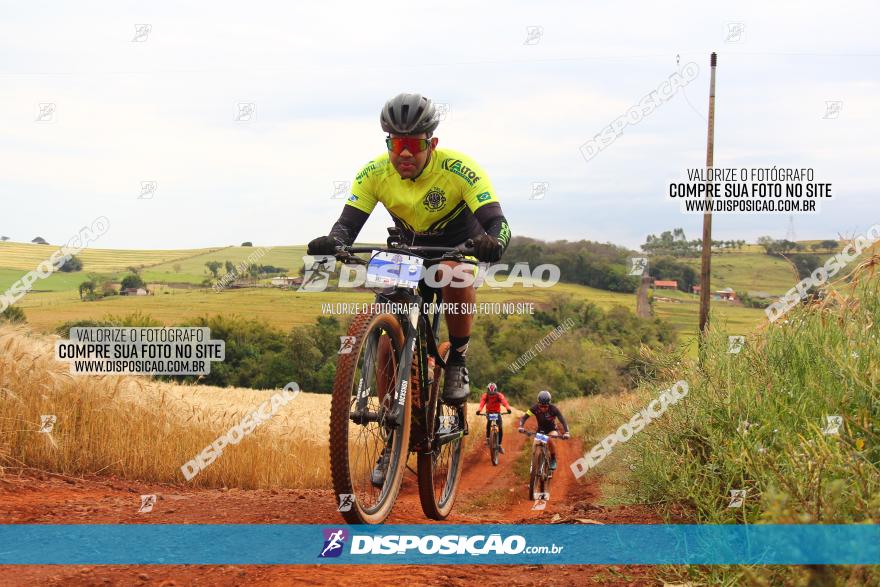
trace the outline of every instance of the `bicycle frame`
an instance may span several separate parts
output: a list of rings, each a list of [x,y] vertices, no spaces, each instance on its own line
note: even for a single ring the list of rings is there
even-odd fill
[[[542,454],[545,466],[547,466],[547,470],[541,472],[542,476],[545,480],[552,477],[552,470],[549,469],[549,463],[551,457],[549,447],[549,439],[562,440],[566,439],[554,433],[549,434],[535,433],[526,430],[523,434],[534,438],[533,443],[533,447],[540,447]]]
[[[482,415],[489,419],[490,423],[490,431],[493,430],[497,433],[500,429],[500,414],[498,414],[498,417],[493,419],[488,417],[490,413],[480,414],[479,413],[476,415]],[[491,414],[495,414],[494,412]]]
[[[430,288],[420,282],[418,288],[393,287],[390,292],[378,292],[374,301],[379,304],[390,303],[404,304],[411,309],[406,317],[398,313],[397,317],[404,329],[404,342],[397,369],[397,386],[394,396],[396,400],[389,415],[388,422],[395,427],[402,426],[407,393],[411,392],[412,381],[410,377],[414,355],[418,366],[417,396],[413,397],[413,423],[418,431],[411,434],[413,441],[412,452],[430,452],[467,434],[467,422],[463,417],[460,430],[438,435],[435,425],[435,420],[438,397],[431,397],[432,386],[430,382],[428,357],[432,357],[442,370],[446,368],[445,360],[440,355],[438,342],[442,313],[438,311],[428,315],[421,311],[425,305],[435,301],[438,306],[442,301],[442,290]],[[399,247],[389,239],[389,248],[384,250],[409,254],[434,251],[448,253],[449,247]],[[372,252],[375,248],[347,247],[344,253]],[[357,412],[364,411],[368,398],[359,396],[357,400]],[[365,260],[349,255],[347,259],[361,262]],[[433,261],[443,260],[446,256],[434,259],[425,259]]]
[[[490,429],[493,429],[497,431],[500,427],[500,423],[499,425],[500,419],[500,414],[498,414],[496,418],[489,418],[490,420]],[[489,417],[488,413],[487,415],[487,419]]]

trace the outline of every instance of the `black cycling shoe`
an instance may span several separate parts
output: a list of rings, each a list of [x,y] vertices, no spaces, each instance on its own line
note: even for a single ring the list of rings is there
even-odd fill
[[[455,406],[465,403],[470,393],[469,382],[469,377],[467,367],[463,364],[448,364],[446,369],[444,385],[441,396],[444,403]]]

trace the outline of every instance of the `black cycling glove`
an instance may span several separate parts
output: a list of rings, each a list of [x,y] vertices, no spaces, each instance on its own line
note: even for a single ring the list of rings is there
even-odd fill
[[[488,234],[483,234],[472,239],[477,258],[481,261],[486,262],[495,262],[499,261],[503,253],[504,249],[498,239]]]
[[[308,244],[307,253],[311,255],[332,255],[336,252],[334,247],[344,244],[339,239],[329,236],[322,236],[312,240]]]

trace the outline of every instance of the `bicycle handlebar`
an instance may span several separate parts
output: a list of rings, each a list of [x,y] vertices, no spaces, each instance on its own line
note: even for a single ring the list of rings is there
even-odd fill
[[[562,440],[569,440],[572,438],[566,438],[562,435],[560,435],[554,431],[554,433],[547,434],[545,435],[555,439]],[[530,437],[533,436],[537,433],[536,432],[532,432],[528,430],[525,430],[520,433]]]
[[[463,257],[468,256],[474,256],[476,252],[473,247],[473,240],[469,239],[464,243],[455,247],[423,246],[400,244],[393,247],[363,247],[342,245],[335,247],[335,257],[341,261],[353,261],[368,265],[367,260],[354,256],[355,253],[371,253],[375,251],[410,254],[421,257],[426,261],[434,261],[453,260],[476,265],[478,263]],[[440,253],[440,257],[427,257],[426,254],[436,254]]]

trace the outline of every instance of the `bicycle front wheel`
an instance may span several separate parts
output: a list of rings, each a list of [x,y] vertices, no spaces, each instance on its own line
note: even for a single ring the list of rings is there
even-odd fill
[[[341,514],[349,524],[380,524],[389,516],[399,491],[407,461],[411,416],[411,394],[406,394],[402,423],[398,425],[389,418],[395,404],[398,379],[397,369],[404,342],[404,333],[395,315],[366,313],[355,316],[347,335],[355,337],[349,353],[339,355],[331,405],[330,434],[331,475]],[[381,468],[379,460],[384,460],[385,466]]]
[[[543,491],[543,466],[544,462],[543,453],[539,446],[534,446],[530,471],[529,494],[529,499],[533,500],[537,499],[537,493]]]
[[[463,437],[465,429],[466,406],[450,407],[438,400],[444,374],[443,369],[437,364],[434,373],[434,381],[429,398],[437,403],[434,425],[435,434],[438,440],[432,448],[431,452],[418,453],[418,477],[420,501],[423,511],[428,518],[438,520],[445,519],[451,511],[454,503],[462,470]],[[445,341],[438,349],[440,356],[447,357],[450,345]]]
[[[498,445],[497,430],[495,426],[493,426],[490,433],[489,446],[490,444],[490,455],[493,466],[498,466],[499,456]]]

